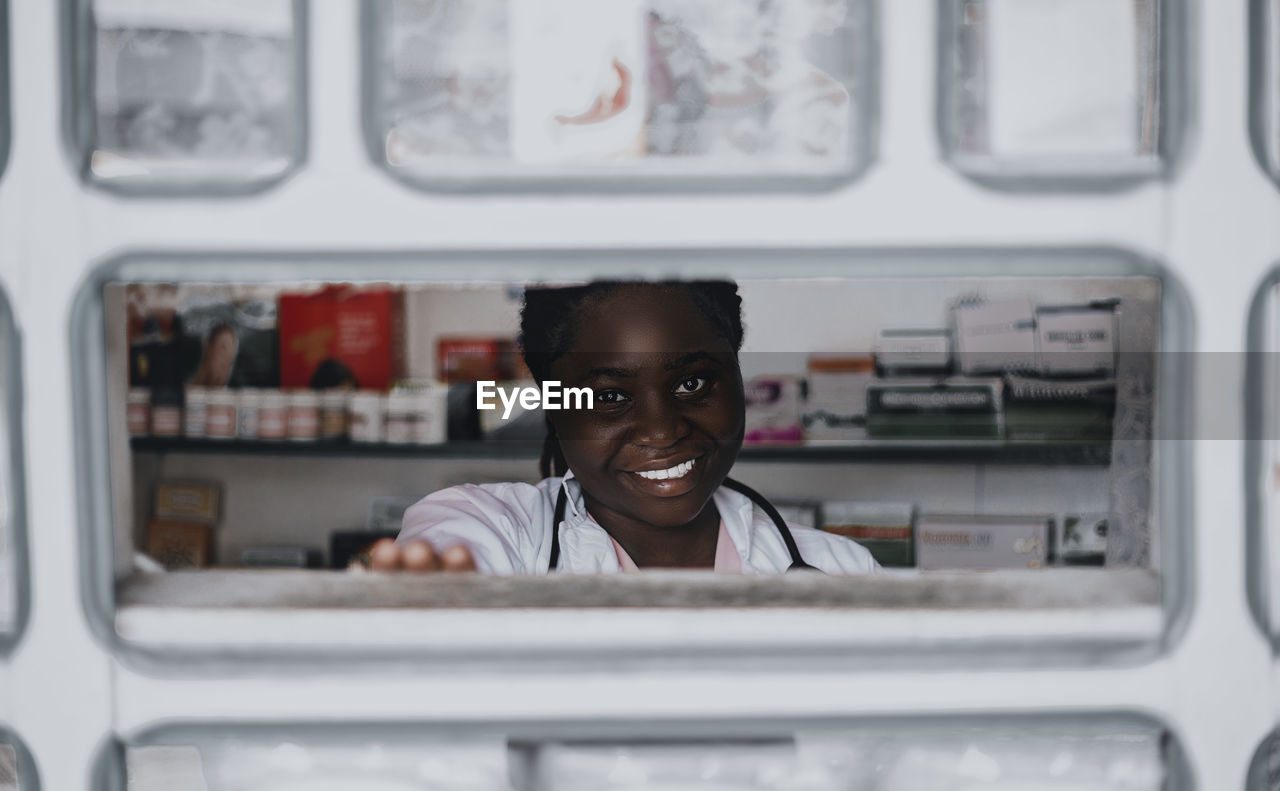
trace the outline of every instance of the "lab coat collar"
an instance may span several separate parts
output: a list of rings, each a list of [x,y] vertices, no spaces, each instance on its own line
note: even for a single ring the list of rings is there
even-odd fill
[[[563,477],[558,488],[566,493],[566,511],[563,523],[553,529],[560,529],[561,570],[579,573],[601,573],[618,571],[620,567],[611,537],[586,511],[580,485],[570,469]],[[754,503],[745,495],[722,486],[712,495],[726,530],[738,553],[743,571],[754,569],[748,560],[751,554],[755,515]]]

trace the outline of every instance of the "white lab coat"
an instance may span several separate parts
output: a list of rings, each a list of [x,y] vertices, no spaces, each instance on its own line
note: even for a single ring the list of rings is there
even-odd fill
[[[499,574],[542,574],[548,571],[556,497],[562,485],[567,493],[565,520],[561,523],[559,571],[588,574],[618,572],[620,567],[613,543],[606,531],[587,516],[578,482],[571,472],[563,478],[547,478],[537,484],[505,483],[454,486],[429,495],[406,510],[398,543],[422,538],[441,550],[460,544],[470,548],[480,572]],[[792,560],[780,533],[768,515],[743,494],[721,486],[713,496],[727,532],[739,554],[744,574],[766,574],[786,571]],[[865,548],[851,540],[810,528],[789,525],[803,560],[829,574],[873,573],[880,567]]]

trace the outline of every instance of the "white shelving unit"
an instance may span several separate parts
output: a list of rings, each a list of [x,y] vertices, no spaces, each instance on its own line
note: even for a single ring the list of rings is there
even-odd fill
[[[808,729],[826,733],[863,727],[916,728],[990,723],[1081,732],[1115,714],[1129,727],[1168,730],[1175,788],[1244,789],[1255,752],[1280,719],[1280,663],[1250,611],[1246,589],[1244,376],[1247,309],[1259,282],[1280,259],[1280,193],[1250,153],[1244,53],[1249,31],[1245,3],[1188,3],[1187,133],[1173,174],[1112,191],[1011,193],[984,189],[945,164],[937,129],[937,1],[897,0],[878,4],[879,151],[867,172],[847,186],[819,193],[464,195],[424,192],[399,183],[369,161],[362,121],[359,4],[356,0],[324,0],[307,9],[307,158],[292,176],[265,192],[236,198],[122,197],[81,183],[76,160],[62,147],[58,3],[14,3],[10,9],[13,144],[0,184],[0,277],[22,339],[22,419],[31,614],[13,650],[0,658],[0,725],[25,745],[42,789],[94,788],[118,755],[110,745],[152,746],[185,738],[210,745],[226,734],[308,729],[322,742],[334,733],[458,733],[531,740],[574,740],[585,736],[774,739]],[[998,665],[981,668],[982,649],[955,666],[881,663],[785,637],[787,630],[826,630],[821,613],[782,623],[768,657],[735,651],[728,619],[700,656],[653,662],[615,650],[607,664],[559,643],[560,657],[495,661],[482,633],[458,655],[401,654],[375,666],[357,663],[242,662],[233,649],[179,663],[126,651],[101,632],[80,525],[82,512],[111,507],[80,486],[105,436],[76,436],[82,398],[72,371],[84,341],[68,330],[87,307],[75,299],[100,262],[129,250],[387,251],[679,248],[884,249],[1115,247],[1161,263],[1186,304],[1182,371],[1195,431],[1158,440],[1160,458],[1185,464],[1190,478],[1162,525],[1183,519],[1191,533],[1181,591],[1190,605],[1142,657],[1086,656],[1083,661],[1005,651]],[[193,620],[178,607],[131,611],[127,628],[211,643],[221,630],[259,629],[281,641],[357,642],[362,635],[332,632],[334,622],[288,614],[296,634],[279,633],[270,613],[206,613]],[[973,609],[962,613],[968,631],[942,613],[909,612],[903,618],[966,635],[1025,628],[1014,620]],[[377,630],[393,649],[393,632],[435,625],[403,611],[369,624],[352,617],[341,628]],[[855,624],[869,643],[908,626],[889,617]],[[617,640],[671,634],[671,621],[660,613]],[[1110,625],[1121,638],[1154,626],[1140,614]],[[747,610],[736,623],[757,643],[771,634],[751,630]],[[514,618],[499,612],[492,629],[516,628]],[[561,616],[560,635],[587,629]],[[1083,608],[1062,616],[1094,622],[1095,612]],[[538,639],[537,620],[519,626]]]

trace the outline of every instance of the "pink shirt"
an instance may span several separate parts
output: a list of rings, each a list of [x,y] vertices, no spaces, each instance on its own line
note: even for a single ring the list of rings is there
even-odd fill
[[[741,559],[737,549],[728,533],[723,520],[720,521],[713,571],[727,573],[741,573]],[[622,546],[610,535],[621,571],[636,571],[640,570]]]

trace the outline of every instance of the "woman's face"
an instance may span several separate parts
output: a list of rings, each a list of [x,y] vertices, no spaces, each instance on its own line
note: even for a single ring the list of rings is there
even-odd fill
[[[220,384],[225,385],[230,378],[231,372],[238,352],[238,340],[233,331],[223,330],[211,337],[205,354],[208,364],[211,378]]]
[[[581,310],[575,330],[575,348],[551,367],[563,387],[591,387],[595,397],[593,410],[548,411],[567,463],[581,483],[592,514],[603,521],[612,515],[659,528],[686,525],[699,515],[730,470],[742,444],[744,432],[743,386],[734,348],[718,334],[687,293],[678,287],[637,286],[620,288]]]

